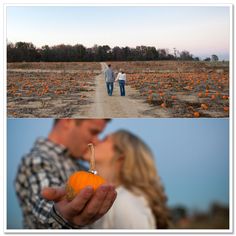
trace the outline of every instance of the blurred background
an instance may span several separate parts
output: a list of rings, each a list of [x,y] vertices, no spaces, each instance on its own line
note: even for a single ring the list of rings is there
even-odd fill
[[[171,210],[173,224],[173,228],[200,229],[229,229],[229,119],[133,119],[112,119],[105,130],[101,135],[101,137],[118,129],[126,129],[134,133],[144,140],[151,148],[155,156],[156,165],[168,198],[168,205]],[[23,155],[29,152],[37,137],[46,137],[52,128],[53,119],[7,119],[7,229],[22,229],[22,215],[20,207],[17,200],[14,188],[14,181],[19,163]]]

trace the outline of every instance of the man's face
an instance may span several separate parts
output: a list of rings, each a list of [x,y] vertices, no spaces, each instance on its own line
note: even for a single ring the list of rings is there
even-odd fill
[[[106,121],[102,119],[90,119],[82,121],[81,122],[80,124],[76,124],[76,120],[72,120],[69,127],[68,140],[68,147],[70,152],[74,157],[79,158],[88,150],[88,144],[91,143],[96,144],[98,141],[98,135],[103,131],[106,126]]]

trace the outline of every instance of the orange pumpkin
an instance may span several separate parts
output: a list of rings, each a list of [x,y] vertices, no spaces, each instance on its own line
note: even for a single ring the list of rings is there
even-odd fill
[[[105,181],[105,180],[97,174],[97,172],[95,169],[94,147],[92,144],[91,144],[89,144],[89,145],[91,152],[90,164],[90,168],[88,172],[84,171],[78,171],[72,174],[69,178],[66,185],[66,192],[67,192],[66,196],[67,200],[71,201],[81,190],[87,186],[90,186],[95,190],[101,185],[106,182]]]
[[[162,103],[161,106],[162,108],[166,108],[166,103]]]
[[[225,107],[223,108],[225,112],[228,112],[229,111],[229,107]]]
[[[198,95],[198,97],[202,97],[203,96],[202,92],[199,92]]]
[[[194,117],[198,118],[199,116],[200,118],[200,113],[199,112],[195,112],[193,113]]]

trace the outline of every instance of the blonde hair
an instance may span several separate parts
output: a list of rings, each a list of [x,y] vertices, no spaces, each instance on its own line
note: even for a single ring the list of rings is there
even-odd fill
[[[117,153],[124,155],[124,161],[121,170],[119,178],[122,185],[126,188],[132,192],[137,195],[142,195],[146,198],[153,213],[155,217],[156,223],[156,228],[168,228],[169,224],[169,213],[168,209],[166,205],[167,198],[164,192],[164,189],[162,185],[156,169],[154,160],[153,155],[151,151],[147,145],[139,138],[133,134],[124,130],[120,130],[112,134],[112,139],[114,142],[114,148]]]

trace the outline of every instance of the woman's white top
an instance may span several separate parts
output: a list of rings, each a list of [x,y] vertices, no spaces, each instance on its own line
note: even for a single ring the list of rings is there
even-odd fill
[[[107,213],[101,218],[93,224],[88,228],[97,229],[154,229],[156,228],[154,216],[146,200],[143,196],[136,196],[130,191],[121,186],[116,189],[117,193],[117,197],[113,205]]]
[[[126,81],[126,74],[124,73],[119,72],[115,81],[120,80],[122,80]]]

